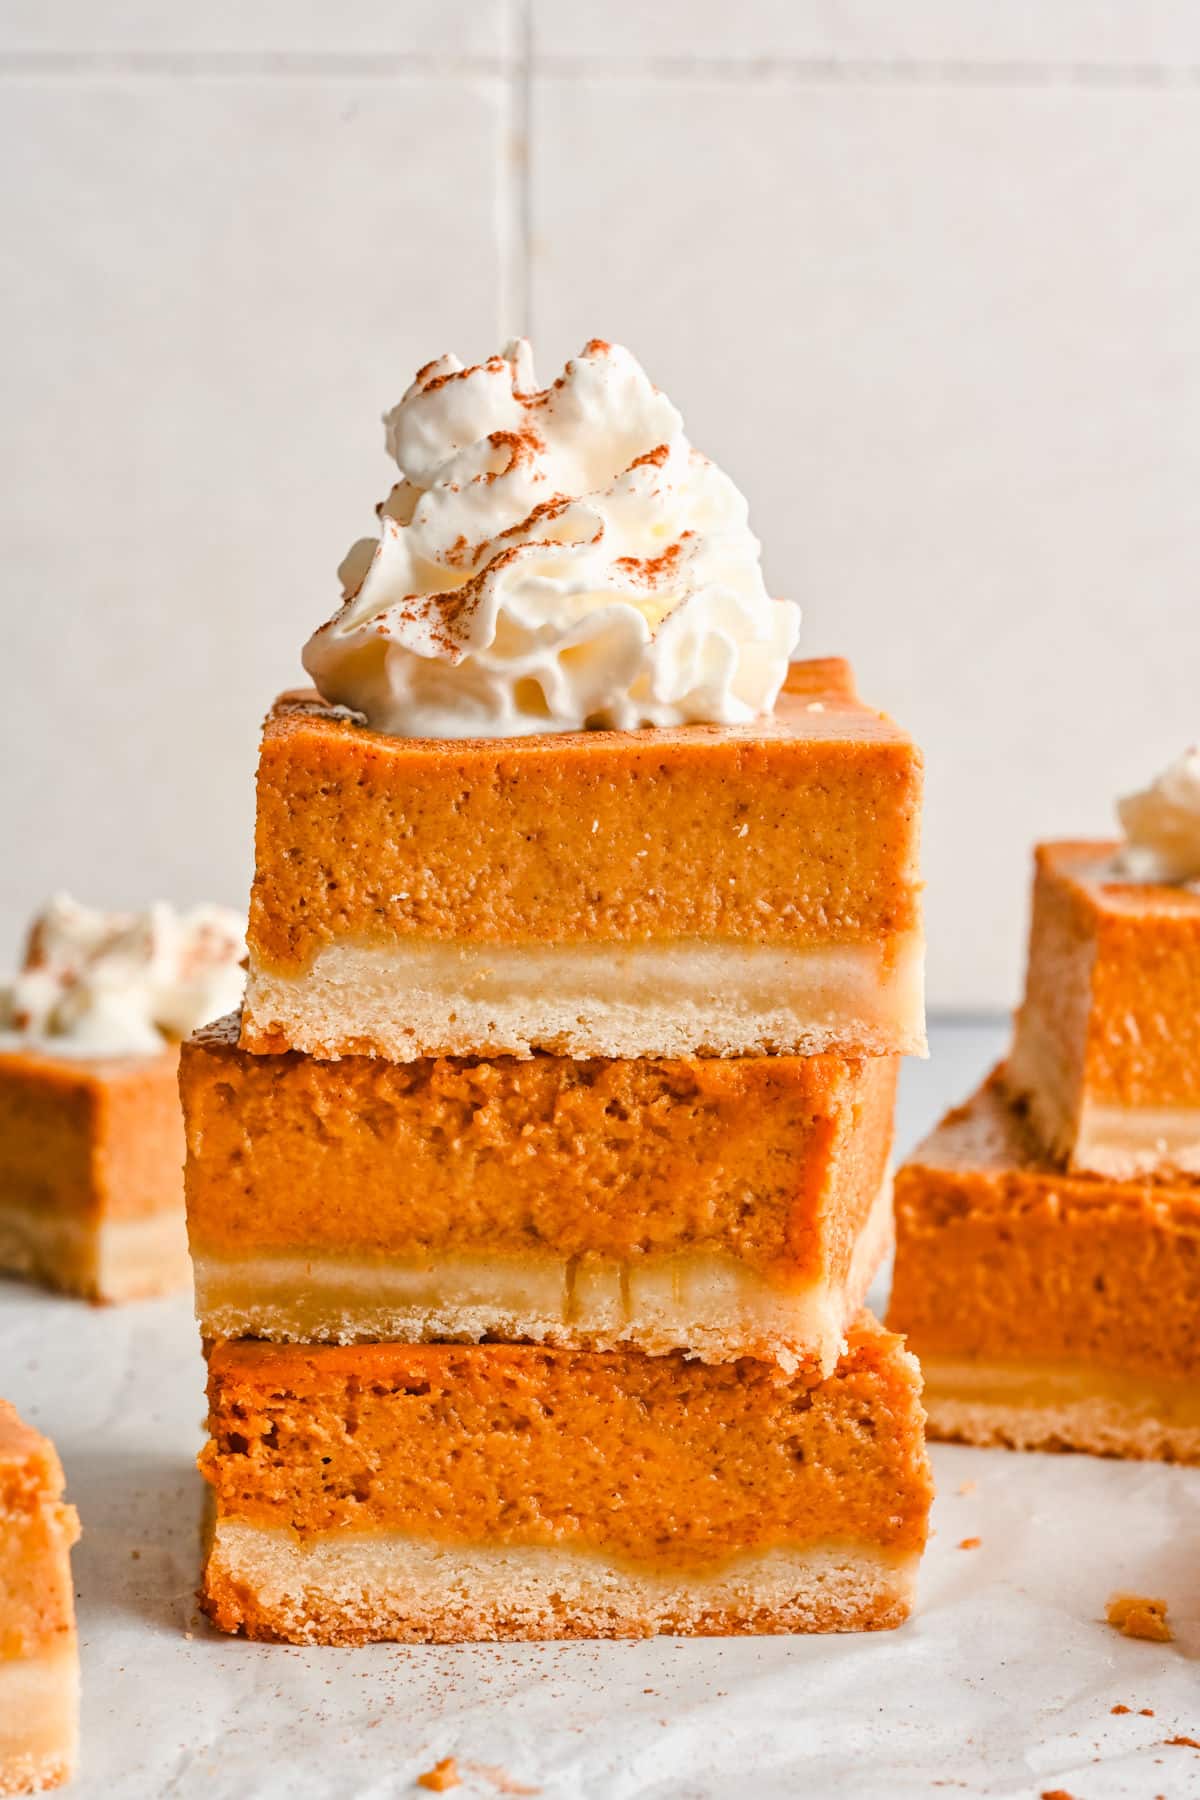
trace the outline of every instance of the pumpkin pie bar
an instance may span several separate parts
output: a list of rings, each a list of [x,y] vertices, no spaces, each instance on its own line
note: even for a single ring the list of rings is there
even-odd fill
[[[70,1056],[23,1048],[0,1049],[0,1269],[97,1301],[120,1302],[171,1291],[188,1284],[188,1264],[182,1188],[183,1132],[178,1101],[178,1046],[163,1046],[155,1055],[106,1058]]]
[[[1200,1173],[1200,887],[1132,879],[1119,865],[1120,843],[1091,841],[1046,843],[1037,848],[1026,994],[1018,1016],[1007,1077],[1049,1153],[1072,1168],[1118,1179],[1197,1177]]]
[[[444,1641],[854,1630],[896,1626],[908,1615],[932,1491],[922,1432],[919,1367],[900,1342],[864,1315],[833,1376],[788,1375],[758,1360],[712,1365],[627,1351],[600,1353],[523,1345],[296,1347],[242,1341],[212,1346],[209,1362],[209,1440],[200,1460],[214,1503],[201,1603],[219,1629],[290,1642]]]
[[[1117,1456],[1200,1463],[1200,1184],[1124,1181],[1065,1172],[1046,1157],[1000,1068],[967,1104],[951,1112],[895,1177],[897,1247],[888,1325],[906,1334],[923,1367],[932,1436],[1028,1449],[1072,1449]]]
[[[581,1057],[922,1052],[924,1044],[918,857],[921,763],[917,748],[888,718],[858,700],[844,662],[794,663],[774,712],[745,723],[556,732],[508,738],[393,737],[315,696],[283,697],[266,722],[259,768],[256,851],[242,1043],[256,1053],[295,1049],[323,1058],[372,1053],[400,1061],[438,1055],[553,1053]]]
[[[62,1501],[64,1479],[58,1457],[50,1441],[21,1421],[11,1405],[0,1399],[0,1795],[26,1794],[61,1785],[73,1775],[77,1754],[79,1665],[69,1553],[80,1532],[75,1509]]]
[[[359,1055],[328,1063],[296,1053],[256,1055],[239,1048],[236,1016],[200,1031],[182,1048],[181,1085],[188,1134],[187,1205],[199,1318],[204,1336],[326,1341],[510,1338],[611,1349],[626,1343],[654,1353],[683,1348],[711,1361],[754,1355],[831,1370],[891,1234],[889,1150],[898,1059],[798,1058],[575,1060],[557,1057],[425,1059],[403,1064]]]
[[[97,1301],[125,1301],[186,1287],[189,1278],[182,1180],[184,1141],[178,1098],[179,1038],[210,1013],[235,1001],[242,986],[240,925],[232,916],[210,907],[180,919],[162,906],[141,915],[97,914],[60,895],[33,924],[21,973],[0,1000],[0,1268]]]

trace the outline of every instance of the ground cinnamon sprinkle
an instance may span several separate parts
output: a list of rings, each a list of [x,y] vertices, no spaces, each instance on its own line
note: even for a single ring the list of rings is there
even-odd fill
[[[681,555],[684,542],[695,535],[691,530],[684,532],[679,540],[669,546],[654,558],[641,558],[626,556],[615,559],[615,566],[633,578],[652,586],[659,578],[673,573]]]
[[[1167,1745],[1174,1745],[1194,1748],[1200,1750],[1200,1741],[1193,1737],[1180,1734],[1164,1740]]]
[[[627,473],[642,466],[650,466],[661,467],[667,460],[669,456],[669,446],[663,443],[635,458],[630,464]]]
[[[1125,1593],[1113,1594],[1107,1605],[1106,1614],[1107,1622],[1127,1637],[1158,1642],[1172,1642],[1173,1634],[1167,1619],[1167,1604],[1166,1600]]]
[[[1041,1792],[1040,1800],[1076,1800],[1076,1797],[1066,1790],[1058,1789],[1053,1790],[1045,1790]]]
[[[1126,1705],[1118,1703],[1110,1709],[1112,1714],[1117,1715],[1130,1714],[1131,1708]]]
[[[417,1776],[417,1786],[430,1791],[443,1792],[462,1786],[456,1758],[452,1756],[439,1760],[433,1768]]]

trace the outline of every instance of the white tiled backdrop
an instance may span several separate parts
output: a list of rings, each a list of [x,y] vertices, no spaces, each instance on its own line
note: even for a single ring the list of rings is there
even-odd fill
[[[1188,0],[738,0],[216,0],[204,7],[110,0],[10,0],[0,11],[0,357],[0,551],[4,703],[0,713],[0,962],[43,893],[63,884],[98,902],[245,896],[257,723],[272,692],[298,678],[297,647],[335,602],[334,566],[389,481],[377,418],[421,361],[449,347],[475,357],[518,328],[531,332],[545,375],[591,334],[626,341],[683,409],[692,434],[747,490],[773,585],[804,603],[808,651],[849,653],[865,693],[907,723],[927,748],[931,1002],[944,1011],[1008,1005],[1020,972],[1029,845],[1037,835],[1106,831],[1111,793],[1137,783],[1200,729],[1200,11]]]

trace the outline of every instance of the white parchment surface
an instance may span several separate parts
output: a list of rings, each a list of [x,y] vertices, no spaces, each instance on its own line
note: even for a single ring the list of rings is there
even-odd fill
[[[101,1311],[0,1281],[0,1390],[57,1442],[85,1531],[74,1557],[83,1657],[83,1771],[72,1800],[259,1800],[374,1800],[415,1793],[414,1776],[447,1754],[459,1759],[462,1799],[525,1791],[590,1800],[813,1797],[884,1800],[941,1794],[1025,1798],[1062,1790],[1079,1800],[1200,1800],[1200,1750],[1166,1741],[1200,1732],[1200,1470],[935,1448],[938,1497],[915,1617],[898,1632],[847,1637],[310,1651],[222,1639],[196,1613],[203,1370],[188,1299]],[[907,1069],[899,1142],[905,1148],[948,1102],[963,1097],[1002,1039],[998,1029],[941,1031],[932,1064]],[[1119,1587],[1167,1598],[1177,1639],[1167,1646],[1124,1640],[1103,1622],[1105,1599]]]

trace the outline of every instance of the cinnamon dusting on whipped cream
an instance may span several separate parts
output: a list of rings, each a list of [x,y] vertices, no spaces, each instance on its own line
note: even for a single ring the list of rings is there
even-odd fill
[[[426,364],[386,420],[387,445],[403,476],[379,510],[380,536],[355,544],[342,565],[344,605],[305,647],[305,664],[325,698],[354,707],[376,729],[400,735],[501,736],[576,729],[750,720],[773,707],[797,637],[799,609],[767,594],[744,499],[727,477],[688,443],[679,415],[626,350],[593,338],[549,388],[538,388],[527,343],[466,369],[452,356]]]

